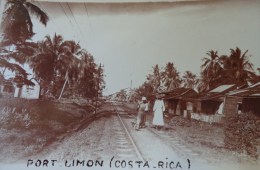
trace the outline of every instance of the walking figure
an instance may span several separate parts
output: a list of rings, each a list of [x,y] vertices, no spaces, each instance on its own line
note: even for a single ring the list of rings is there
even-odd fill
[[[137,121],[135,127],[136,131],[137,129],[138,131],[145,122],[145,115],[148,110],[148,105],[146,97],[142,97],[142,100],[138,107]]]
[[[152,122],[154,127],[157,129],[158,129],[164,126],[164,122],[163,113],[165,109],[163,101],[159,98],[157,98],[157,100],[155,102],[153,109],[154,113],[153,122]]]

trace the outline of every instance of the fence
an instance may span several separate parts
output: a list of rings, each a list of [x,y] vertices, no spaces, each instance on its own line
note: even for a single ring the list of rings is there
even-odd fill
[[[191,119],[193,119],[209,123],[220,123],[222,119],[224,116],[225,115],[216,114],[212,115],[208,115],[199,113],[191,113]]]

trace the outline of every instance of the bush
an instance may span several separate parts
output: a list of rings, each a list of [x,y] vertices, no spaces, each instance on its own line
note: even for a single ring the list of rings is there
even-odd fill
[[[225,145],[228,149],[239,152],[240,153],[245,152],[250,156],[257,159],[259,155],[257,151],[257,145],[259,145],[259,143],[257,143],[260,138],[260,118],[255,115],[251,113],[245,113],[240,115],[236,114],[231,114],[226,116],[226,120],[224,129],[225,139],[224,138]]]

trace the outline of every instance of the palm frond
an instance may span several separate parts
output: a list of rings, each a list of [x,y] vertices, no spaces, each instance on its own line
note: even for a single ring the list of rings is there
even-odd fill
[[[48,15],[38,7],[35,5],[29,2],[25,2],[25,6],[28,8],[31,13],[37,16],[40,20],[40,22],[46,26],[49,19]]]

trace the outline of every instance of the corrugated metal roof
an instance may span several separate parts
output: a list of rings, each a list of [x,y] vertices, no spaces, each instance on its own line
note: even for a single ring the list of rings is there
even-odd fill
[[[238,86],[234,84],[230,84],[232,85],[223,85],[219,86],[216,88],[212,90],[201,95],[200,99],[203,100],[220,100],[220,101],[224,100],[224,96],[231,91],[236,89]]]
[[[244,89],[238,90],[233,91],[227,94],[229,96],[236,96],[240,97],[253,96],[259,96],[260,92],[260,82],[257,83],[252,85]]]
[[[185,98],[188,95],[190,95],[187,93],[192,92],[192,95],[193,93],[195,98],[195,93],[197,96],[197,92],[190,88],[186,88],[182,87],[181,88],[177,88],[173,90],[166,92],[160,93],[165,95],[162,97],[165,99],[181,98]]]
[[[243,92],[247,92],[249,90],[247,89],[241,89],[243,90],[238,90],[232,91],[229,93],[227,94],[229,95],[233,95],[238,94]]]
[[[252,94],[249,96],[260,96],[260,93],[256,93],[258,94]]]
[[[224,91],[236,85],[233,84],[231,85],[223,85],[219,86],[216,88],[210,91],[211,92],[219,93]]]

